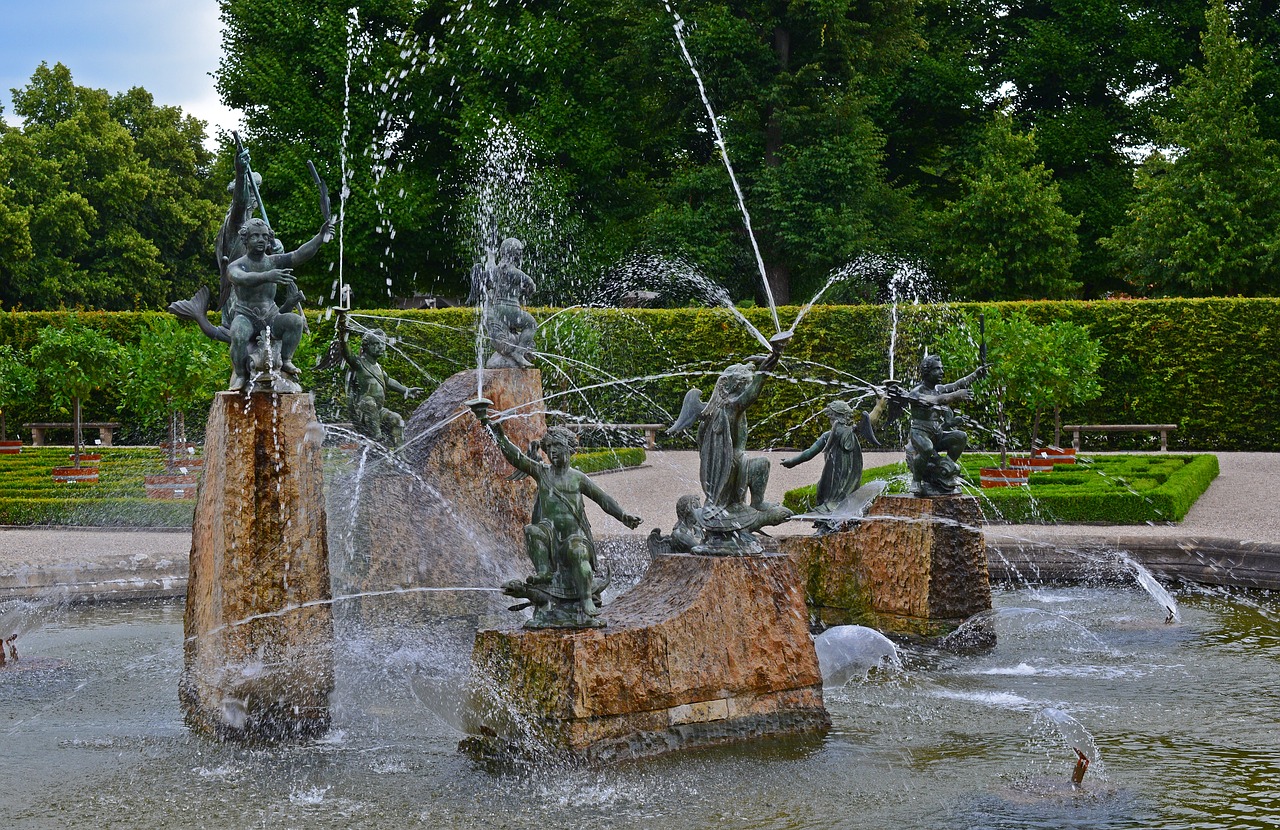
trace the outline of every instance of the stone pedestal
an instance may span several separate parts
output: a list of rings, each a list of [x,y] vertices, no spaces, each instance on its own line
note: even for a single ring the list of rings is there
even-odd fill
[[[224,392],[215,397],[206,429],[205,469],[198,493],[193,530],[185,621],[184,669],[178,690],[188,726],[212,738],[260,742],[307,740],[327,731],[330,721],[328,697],[333,688],[332,627],[321,448],[325,430],[317,421],[310,393],[248,395]]]
[[[976,499],[967,495],[921,498],[906,496],[882,496],[872,503],[865,518],[850,530],[821,536],[783,538],[781,547],[795,562],[807,588],[811,610],[825,625],[862,624],[887,632],[927,636],[946,635],[971,616],[992,607],[980,508]]]
[[[401,620],[447,617],[481,618],[505,610],[511,601],[493,592],[416,590],[444,588],[495,588],[507,581],[528,576],[534,571],[525,551],[523,528],[529,521],[537,487],[531,479],[507,480],[514,469],[505,461],[493,438],[479,423],[464,402],[478,396],[475,370],[450,376],[421,404],[407,422],[402,456],[406,465],[353,463],[333,481],[331,506],[337,583],[344,592],[367,594],[344,605],[341,612],[357,617],[366,630],[383,626],[400,627]],[[511,410],[501,425],[515,445],[526,448],[546,431],[539,370],[485,369],[483,394],[495,403],[491,411],[498,417]]]
[[[684,747],[706,745],[757,736],[817,732],[830,725],[821,695],[821,675],[809,633],[803,592],[791,561],[784,556],[718,557],[673,554],[658,556],[639,585],[603,609],[608,628],[576,631],[489,630],[478,633],[472,660],[475,674],[477,731],[492,738],[473,741],[474,750],[540,754],[550,748],[578,756],[608,760],[652,755]]]

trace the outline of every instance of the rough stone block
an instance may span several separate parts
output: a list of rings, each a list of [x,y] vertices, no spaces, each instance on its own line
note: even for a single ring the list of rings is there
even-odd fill
[[[328,697],[333,687],[332,624],[321,449],[324,431],[316,418],[311,394],[256,394],[248,397],[224,391],[215,397],[206,429],[206,465],[198,495],[193,529],[185,620],[184,667],[179,692],[188,726],[209,737],[256,742],[304,740],[324,733],[330,724]]]
[[[882,496],[869,507],[866,518],[849,531],[820,536],[783,538],[781,547],[795,562],[804,579],[812,612],[826,625],[861,624],[894,633],[934,636],[947,634],[972,615],[991,608],[991,595],[978,500],[968,496],[921,498],[906,496]]]
[[[656,559],[639,585],[604,609],[607,628],[575,631],[488,630],[478,633],[472,661],[479,684],[475,702],[482,732],[499,737],[484,749],[535,752],[548,747],[587,757],[623,758],[762,735],[821,731],[830,723],[821,697],[821,677],[808,627],[803,591],[791,562],[784,556],[718,557],[667,555]]]

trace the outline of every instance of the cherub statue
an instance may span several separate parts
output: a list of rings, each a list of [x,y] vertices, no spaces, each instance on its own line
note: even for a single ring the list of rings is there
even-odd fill
[[[690,553],[703,542],[703,532],[700,522],[701,502],[696,494],[686,494],[678,498],[676,505],[677,521],[669,535],[663,535],[659,528],[654,528],[647,539],[651,556],[669,553]]]
[[[523,307],[523,303],[531,297],[536,290],[536,284],[521,268],[524,246],[520,239],[506,238],[500,245],[496,263],[475,265],[472,272],[472,302],[483,301],[485,310],[483,322],[493,354],[486,363],[487,368],[532,368],[528,355],[533,351],[536,321]]]
[[[397,447],[404,443],[404,419],[400,414],[386,407],[387,389],[401,393],[408,400],[423,392],[421,388],[407,386],[388,375],[378,362],[387,349],[387,337],[382,329],[367,330],[362,336],[360,352],[353,354],[349,346],[349,333],[346,314],[339,312],[337,328],[339,335],[337,348],[341,359],[348,368],[347,380],[349,413],[356,430],[362,434],[377,441],[384,441],[384,426],[387,430],[390,446]],[[327,368],[332,364],[327,360],[321,362],[321,368]]]
[[[907,465],[912,474],[914,495],[924,497],[952,495],[961,493],[961,469],[959,459],[967,445],[967,434],[959,428],[960,418],[949,405],[957,402],[973,400],[972,383],[986,376],[988,370],[985,363],[968,375],[950,384],[943,384],[944,368],[941,356],[933,354],[924,356],[920,365],[921,381],[909,390],[905,390],[895,381],[885,381],[886,393],[893,410],[890,417],[894,417],[905,409],[910,412],[910,438],[905,450]]]
[[[292,268],[313,258],[322,244],[333,236],[333,223],[328,211],[327,192],[312,166],[313,177],[321,191],[322,224],[317,235],[294,251],[285,253],[265,219],[251,217],[259,202],[257,186],[262,177],[248,169],[248,155],[242,147],[236,157],[236,177],[231,184],[232,202],[217,238],[222,319],[216,327],[207,318],[212,293],[203,285],[191,299],[171,303],[167,309],[177,317],[195,322],[206,336],[230,344],[232,363],[231,391],[265,389],[278,392],[301,392],[292,358],[307,326],[305,317],[295,311],[305,299],[293,277]],[[265,343],[267,349],[259,354],[257,350]]]
[[[830,418],[831,428],[824,432],[809,448],[797,455],[781,462],[784,467],[792,468],[812,459],[820,453],[825,455],[824,467],[817,488],[816,504],[811,512],[825,514],[836,512],[862,484],[863,454],[861,439],[878,446],[873,429],[880,421],[886,409],[887,399],[881,396],[869,413],[861,413],[844,401],[834,401],[823,410]]]
[[[563,427],[550,427],[528,455],[515,446],[505,435],[499,423],[488,418],[489,401],[481,398],[467,403],[479,421],[489,429],[504,457],[519,471],[533,478],[537,484],[537,495],[531,521],[524,529],[526,549],[536,573],[526,579],[509,582],[502,587],[505,594],[527,599],[529,603],[515,608],[534,606],[534,616],[524,625],[528,628],[602,628],[605,623],[598,618],[601,592],[609,583],[597,575],[599,565],[583,498],[591,498],[608,514],[634,529],[642,519],[627,512],[584,473],[569,465],[577,436]],[[545,454],[549,462],[538,461],[537,454]]]
[[[238,391],[251,383],[251,389],[264,385],[264,374],[251,372],[250,355],[251,343],[265,332],[269,332],[272,350],[278,350],[278,360],[272,360],[272,366],[280,371],[271,379],[274,392],[299,392],[298,369],[291,361],[305,328],[305,319],[293,310],[304,300],[293,278],[293,266],[311,260],[330,231],[329,221],[324,222],[317,234],[293,252],[271,253],[275,236],[264,220],[255,218],[246,222],[240,229],[240,236],[246,247],[246,253],[229,264],[227,273],[236,293],[236,313],[228,327],[233,374],[230,391]],[[283,285],[287,295],[277,304],[277,289]]]
[[[766,374],[780,359],[784,348],[791,335],[788,331],[771,339],[771,354],[753,356],[744,363],[731,365],[722,372],[707,403],[702,403],[700,389],[692,389],[686,394],[679,419],[666,433],[673,434],[698,421],[697,441],[700,465],[700,479],[706,500],[697,515],[704,535],[704,541],[695,547],[695,553],[730,554],[759,553],[763,547],[751,536],[755,531],[785,521],[791,514],[786,508],[763,501],[769,475],[767,459],[749,459],[746,455],[748,428],[746,410],[759,397]]]

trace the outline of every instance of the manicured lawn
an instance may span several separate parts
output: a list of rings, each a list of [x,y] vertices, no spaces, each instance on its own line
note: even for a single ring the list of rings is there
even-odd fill
[[[70,448],[63,446],[24,447],[20,455],[0,455],[0,525],[37,525],[42,524],[139,527],[174,527],[190,525],[194,506],[192,501],[149,500],[145,496],[144,475],[164,472],[161,452],[153,447],[128,447],[90,448],[103,456],[101,461],[83,463],[99,469],[98,483],[61,483],[53,481],[51,471],[54,466],[71,466]]]
[[[154,500],[146,498],[144,476],[165,472],[160,450],[150,447],[92,448],[103,455],[100,462],[86,462],[84,466],[97,466],[100,475],[97,483],[61,483],[52,481],[52,467],[71,465],[68,447],[24,447],[20,455],[0,455],[0,525],[62,525],[144,527],[191,527],[195,501]],[[618,450],[588,451],[574,456],[574,465],[588,472],[640,464],[645,460],[645,451],[639,447]]]
[[[979,468],[998,466],[998,456],[974,453],[961,457],[968,484],[967,490],[980,498],[985,516],[993,522],[1048,523],[1144,524],[1148,522],[1180,521],[1220,471],[1215,455],[1131,454],[1080,456],[1077,465],[1056,465],[1052,471],[1032,472],[1028,487],[979,489]],[[904,462],[865,470],[863,480],[891,479],[890,492],[905,492],[909,481]],[[805,510],[812,502],[816,485],[789,491],[784,502],[789,508]]]

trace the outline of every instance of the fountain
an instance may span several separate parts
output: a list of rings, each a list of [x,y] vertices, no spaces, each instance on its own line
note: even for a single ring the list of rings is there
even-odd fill
[[[757,549],[753,533],[783,515],[765,501],[760,460],[730,452],[725,475],[699,475],[706,503],[686,504],[688,547],[709,555],[661,554],[629,594],[604,597],[603,629],[509,632],[524,620],[501,609],[494,585],[529,572],[520,553],[534,481],[493,479],[503,455],[465,402],[488,397],[515,447],[528,446],[546,432],[546,408],[538,370],[478,367],[446,380],[406,424],[404,449],[393,450],[357,434],[341,435],[353,447],[327,450],[308,395],[274,388],[286,362],[267,335],[249,378],[253,394],[222,393],[214,404],[197,528],[187,609],[164,603],[71,608],[57,621],[22,632],[27,649],[0,676],[6,823],[19,828],[110,824],[125,816],[140,828],[230,826],[733,826],[838,826],[849,822],[898,827],[1242,826],[1266,815],[1278,799],[1269,694],[1277,652],[1275,598],[1183,588],[1173,623],[1127,580],[1110,587],[1057,587],[1026,578],[982,596],[975,621],[957,592],[931,582],[943,536],[964,533],[962,571],[986,577],[984,552],[971,544],[977,516],[936,512],[953,497],[929,498],[910,515],[894,515],[882,498],[854,528],[792,543],[822,551],[822,570],[797,577],[788,558]],[[905,611],[872,609],[877,623],[969,643],[975,630],[986,647],[958,655],[911,638],[896,645],[872,629],[840,625],[808,640],[804,585],[828,624],[854,620],[847,588],[814,581],[857,566],[841,551],[846,533],[883,535],[873,547],[921,555],[868,581],[919,580]],[[523,742],[522,764],[491,771],[456,752],[462,727],[500,743]],[[620,765],[568,765],[554,748],[614,759],[763,733],[776,737]],[[466,670],[478,626],[481,671],[471,692],[494,705],[488,712],[468,710]],[[536,676],[514,671],[513,642],[562,671]],[[57,653],[56,661],[13,673],[29,653]],[[602,540],[604,566],[627,561]],[[326,452],[337,471],[319,485]],[[786,342],[755,335],[775,354]],[[229,593],[254,603],[226,604]]]

